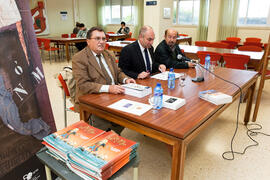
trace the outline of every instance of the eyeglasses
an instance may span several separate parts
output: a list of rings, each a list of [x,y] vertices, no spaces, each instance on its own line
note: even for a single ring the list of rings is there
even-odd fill
[[[94,38],[89,38],[91,39],[95,39],[97,41],[102,41],[100,40],[105,41],[106,41],[106,38],[104,37],[100,38],[102,37],[96,37]]]

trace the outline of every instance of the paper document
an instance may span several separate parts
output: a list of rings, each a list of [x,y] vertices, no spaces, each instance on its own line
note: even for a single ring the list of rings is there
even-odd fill
[[[122,99],[118,101],[117,102],[110,105],[107,107],[114,109],[122,111],[136,115],[140,116],[152,108],[152,106],[147,104],[141,103],[138,102],[125,99]]]
[[[168,75],[169,71],[167,71],[157,74],[154,75],[150,77],[153,78],[161,80],[168,80]],[[175,79],[179,78],[182,74],[183,73],[175,73]]]

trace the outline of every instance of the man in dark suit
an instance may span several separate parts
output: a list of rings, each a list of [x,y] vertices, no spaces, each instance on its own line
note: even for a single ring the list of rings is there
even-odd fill
[[[153,29],[149,26],[143,26],[140,30],[139,35],[139,39],[131,44],[128,45],[123,48],[120,54],[119,62],[119,66],[125,74],[135,79],[140,78],[138,79],[143,79],[149,77],[151,73],[154,73],[159,71],[163,72],[166,71],[166,66],[162,64],[157,63],[154,58],[153,50],[154,50],[152,46],[155,36]]]
[[[73,56],[72,63],[73,73],[76,83],[75,106],[75,110],[79,112],[79,104],[78,97],[79,97],[85,94],[94,93],[110,93],[117,94],[124,93],[124,88],[118,84],[129,83],[136,83],[135,80],[130,78],[123,73],[117,66],[114,55],[110,51],[105,50],[106,38],[104,30],[98,27],[92,27],[87,33],[87,46],[82,50]],[[103,130],[112,129],[120,134],[123,129],[123,127],[111,123],[107,121],[96,116],[91,117],[94,126]]]
[[[185,56],[181,51],[178,44],[175,42],[177,42],[178,32],[175,30],[171,29],[167,29],[165,32],[165,40],[162,41],[157,47],[155,51],[155,60],[160,63],[165,64],[167,68],[183,69],[186,68],[193,67],[196,65],[195,64],[190,62],[190,59]]]

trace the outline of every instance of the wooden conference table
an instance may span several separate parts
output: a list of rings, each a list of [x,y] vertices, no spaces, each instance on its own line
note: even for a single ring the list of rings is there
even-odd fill
[[[221,48],[203,47],[195,46],[183,45],[179,45],[181,50],[182,49],[183,49],[186,56],[192,59],[198,59],[197,54],[198,51],[208,51],[220,53],[230,53],[237,54],[246,55],[250,56],[250,60],[249,65],[251,65],[255,67],[256,68],[258,67],[263,56],[264,52],[265,51],[260,52],[244,51],[240,51],[237,49],[227,49]]]
[[[99,94],[90,94],[79,97],[80,105],[80,118],[87,121],[86,113],[91,113],[125,127],[129,128],[147,136],[173,146],[171,180],[183,179],[185,158],[187,146],[203,129],[211,124],[230,104],[221,105],[217,106],[201,99],[198,96],[199,91],[211,89],[214,89],[233,96],[234,101],[241,94],[238,88],[219,79],[208,73],[205,76],[205,81],[201,83],[194,83],[191,81],[191,77],[195,77],[195,69],[187,69],[185,70],[174,70],[177,72],[187,72],[188,76],[185,82],[186,86],[181,88],[177,79],[176,82],[176,87],[172,90],[167,90],[167,81],[163,81],[150,78],[145,80],[137,80],[137,83],[153,87],[154,88],[157,82],[161,82],[165,94],[182,98],[185,98],[186,104],[176,111],[165,108],[158,110],[158,113],[152,113],[152,109],[142,115],[138,116],[109,108],[107,106],[122,99],[126,99],[148,104],[148,96],[142,98],[138,98],[127,95],[118,95],[105,93]],[[225,79],[233,82],[240,86],[244,91],[248,90],[248,95],[244,121],[246,125],[249,120],[255,86],[258,76],[257,72],[249,71],[245,71],[226,68],[216,68],[215,73]]]
[[[57,47],[59,47],[59,44],[64,44],[65,46],[65,51],[67,60],[69,63],[70,57],[69,50],[68,46],[69,48],[69,44],[73,43],[86,42],[86,38],[70,38],[54,37],[46,37],[46,39],[50,39],[52,43],[53,42],[56,43]]]

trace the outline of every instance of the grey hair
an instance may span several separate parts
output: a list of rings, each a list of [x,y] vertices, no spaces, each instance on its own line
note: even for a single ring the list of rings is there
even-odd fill
[[[153,29],[151,26],[145,25],[140,29],[139,33],[139,37],[140,36],[144,37],[144,35],[147,31],[151,29],[152,31]]]

